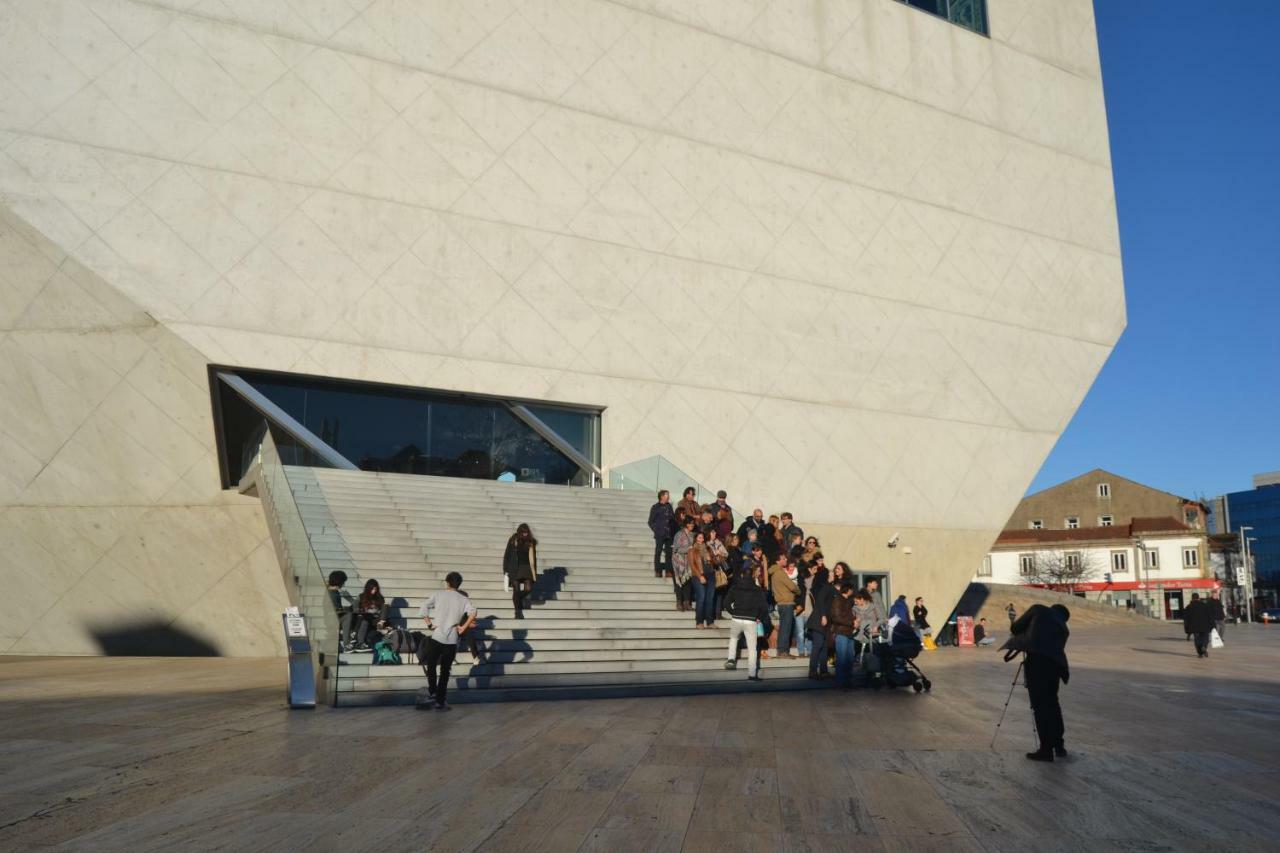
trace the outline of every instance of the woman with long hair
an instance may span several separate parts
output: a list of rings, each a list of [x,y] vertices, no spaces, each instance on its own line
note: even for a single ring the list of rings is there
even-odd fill
[[[375,630],[378,623],[384,620],[386,616],[387,606],[384,598],[380,591],[380,586],[378,580],[370,578],[365,584],[363,590],[356,603],[356,614],[358,621],[355,640],[355,651],[366,651],[372,649],[367,641],[370,631]]]
[[[503,560],[503,571],[512,589],[512,600],[516,618],[523,618],[523,608],[537,579],[536,541],[527,523],[521,523],[507,542]]]
[[[707,533],[696,531],[694,544],[690,550],[690,566],[695,603],[695,627],[700,629],[713,627],[715,619],[715,569],[712,554],[707,543],[707,536],[715,537],[714,529]],[[723,550],[722,543],[716,542]]]
[[[690,609],[689,603],[692,592],[691,588],[690,551],[694,544],[696,523],[695,518],[686,515],[681,528],[674,537],[672,552],[673,584],[678,611],[686,611]]]
[[[745,555],[741,547],[741,537],[735,533],[731,533],[724,541],[723,546],[726,552],[724,568],[727,584],[722,587],[717,585],[716,614],[717,621],[722,617],[724,600],[728,590],[728,585],[732,583],[734,577],[742,571]]]

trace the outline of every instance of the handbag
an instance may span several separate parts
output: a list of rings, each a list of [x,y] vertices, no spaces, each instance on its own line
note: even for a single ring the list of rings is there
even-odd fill
[[[717,589],[723,588],[729,586],[729,580],[725,571],[720,568],[716,568],[715,573],[715,585]]]
[[[1213,649],[1223,648],[1225,644],[1216,628],[1213,628],[1210,633],[1210,647]]]
[[[764,624],[761,622],[756,622],[756,637],[763,637],[765,633],[764,628]]]

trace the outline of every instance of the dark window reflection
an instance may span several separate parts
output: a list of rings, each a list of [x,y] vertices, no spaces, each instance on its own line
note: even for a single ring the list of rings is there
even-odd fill
[[[589,484],[591,475],[517,417],[502,402],[314,379],[240,373],[250,384],[362,470],[581,485]],[[536,415],[586,457],[599,463],[599,413],[538,405]],[[224,440],[229,460],[237,453],[238,442],[246,442],[248,430],[262,422],[241,411],[248,408],[234,391],[222,387]],[[286,463],[312,465],[321,463],[294,442],[272,430]]]
[[[947,17],[947,0],[904,0],[907,4],[924,10],[936,15]]]

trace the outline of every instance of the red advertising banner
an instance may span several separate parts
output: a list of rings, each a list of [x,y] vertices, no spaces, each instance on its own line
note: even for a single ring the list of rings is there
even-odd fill
[[[971,616],[957,616],[957,644],[960,646],[974,646],[974,618]]]

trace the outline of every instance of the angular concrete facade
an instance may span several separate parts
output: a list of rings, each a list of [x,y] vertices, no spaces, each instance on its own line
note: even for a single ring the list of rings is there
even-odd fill
[[[284,594],[258,506],[220,489],[205,368],[210,363],[603,406],[603,467],[660,454],[744,507],[784,508],[828,536],[828,552],[894,570],[898,590],[954,601],[1092,382],[1124,326],[1123,288],[1101,78],[1090,0],[989,0],[990,39],[891,0],[695,2],[572,0],[425,3],[390,0],[0,0],[0,526],[6,587],[33,603],[0,627],[0,651],[96,653],[102,633],[143,621],[191,634],[227,654],[272,653]]]

